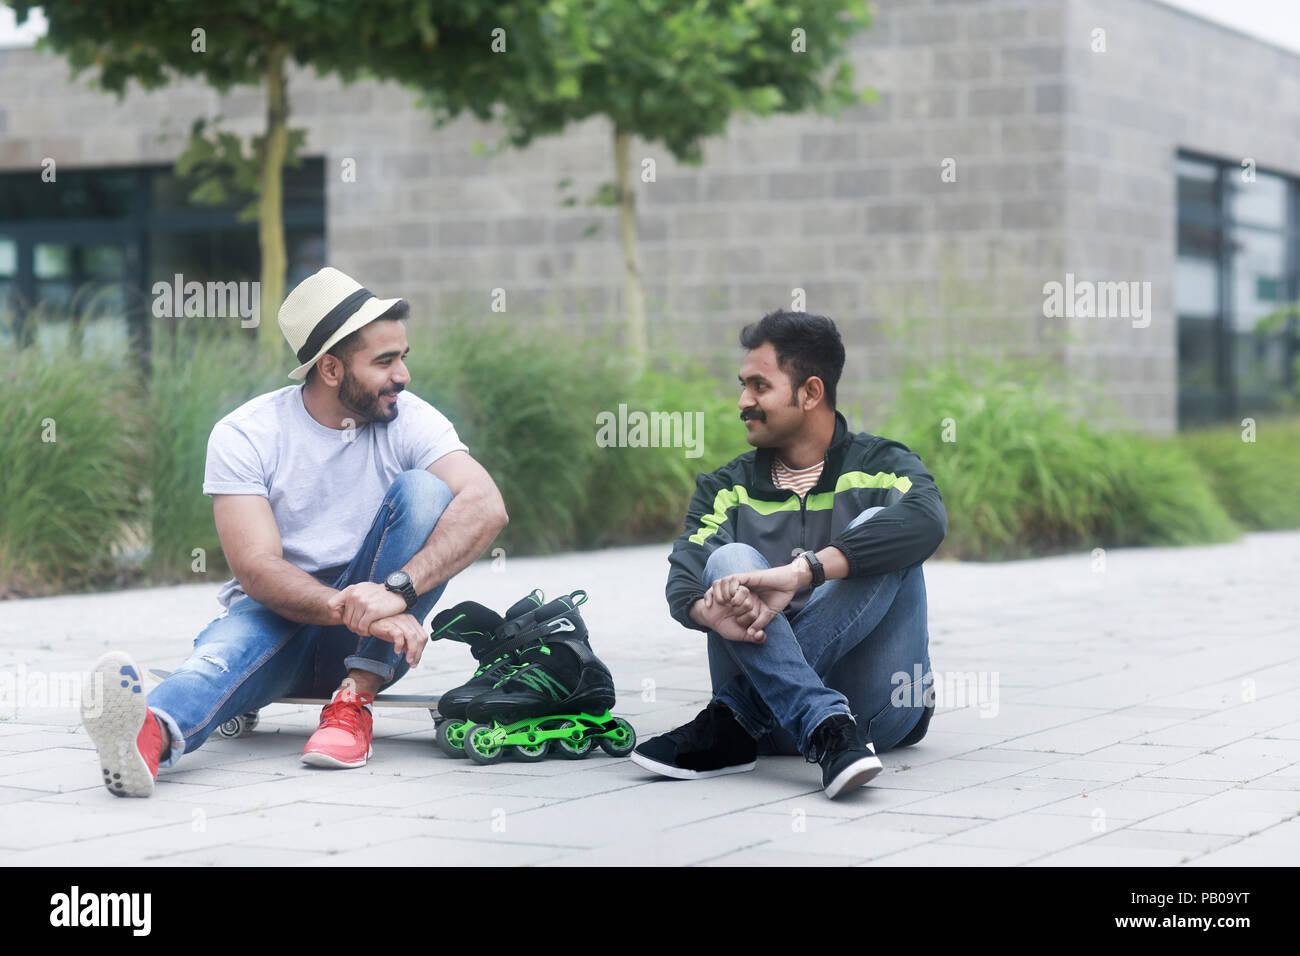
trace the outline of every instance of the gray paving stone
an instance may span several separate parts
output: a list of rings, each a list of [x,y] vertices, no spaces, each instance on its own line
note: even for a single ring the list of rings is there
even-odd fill
[[[907,804],[908,812],[914,814],[930,814],[951,817],[994,819],[1020,814],[1033,808],[1056,802],[1062,798],[1058,793],[1051,792],[1001,789],[978,787],[968,787],[959,790]]]
[[[1243,789],[1300,790],[1300,770],[1293,766],[1281,772],[1266,775],[1242,785]]]
[[[1135,777],[1146,771],[1158,769],[1160,764],[1142,764],[1104,761],[1091,759],[1092,753],[1077,759],[1068,759],[1025,770],[1018,776],[1033,777],[1044,777],[1070,779],[1098,779],[1118,782]]]
[[[409,816],[399,817],[363,813],[325,826],[295,829],[285,833],[270,833],[254,839],[241,841],[241,845],[304,850],[316,852],[346,852],[396,841],[425,836],[438,836],[465,838],[472,836],[467,821],[437,820]],[[476,827],[486,836],[490,833],[488,826]]]
[[[1085,756],[1088,760],[1120,762],[1144,765],[1156,765],[1174,763],[1196,755],[1201,752],[1200,748],[1152,744],[1121,743],[1091,751]]]
[[[1149,775],[1145,775],[1113,785],[1123,789],[1181,793],[1192,795],[1203,795],[1223,792],[1233,786],[1227,782],[1212,780],[1198,780],[1160,777]]]
[[[1030,861],[1024,865],[1035,867],[1166,867],[1179,865],[1188,859],[1183,851],[1173,850],[1108,847],[1101,847],[1092,842],[1067,848]]]
[[[1152,791],[1128,790],[1112,786],[1057,801],[1034,809],[1034,813],[1091,817],[1099,807],[1111,823],[1117,820],[1136,821],[1155,816],[1202,799],[1201,795]]]
[[[937,672],[999,674],[998,697],[939,708],[921,744],[881,755],[886,769],[870,786],[833,802],[823,797],[819,769],[798,758],[761,758],[756,772],[704,781],[667,781],[611,758],[480,767],[436,752],[427,713],[379,711],[373,762],[354,772],[321,771],[300,764],[300,750],[316,724],[317,708],[271,704],[251,738],[210,742],[161,775],[153,801],[115,800],[98,785],[96,761],[73,708],[29,708],[0,723],[0,863],[13,865],[452,864],[877,865],[1266,865],[1294,862],[1300,795],[1300,669],[1292,647],[1284,554],[1296,552],[1300,533],[1256,535],[1216,548],[1111,550],[1106,576],[1092,575],[1087,554],[999,564],[928,563],[932,660]],[[705,645],[666,617],[661,603],[666,545],[512,560],[505,575],[476,564],[454,580],[445,598],[503,605],[535,585],[555,593],[580,579],[595,597],[584,610],[597,648],[617,677],[620,713],[632,717],[643,740],[690,720],[710,698]],[[207,584],[0,603],[0,666],[77,672],[111,645],[130,649],[142,666],[176,666],[190,637],[213,617],[215,586]],[[434,693],[464,679],[471,663],[462,648],[436,647],[402,690]],[[37,623],[52,634],[48,648],[23,646]],[[91,621],[132,621],[131,633],[86,628]],[[1242,581],[1224,582],[1224,566],[1244,569]],[[1254,680],[1255,700],[1243,696],[1244,678]]]
[[[786,836],[771,843],[771,850],[843,856],[854,862],[865,862],[933,841],[937,838],[937,834],[911,830],[887,830],[876,827],[860,827],[857,821],[847,821],[831,827]]]
[[[261,838],[334,826],[343,821],[361,816],[373,816],[373,809],[366,807],[345,807],[298,803],[223,814],[216,813],[197,818],[189,813],[183,822],[136,831],[135,836],[142,849],[141,860],[160,859],[173,854],[216,847],[239,842],[255,843]]]
[[[1175,850],[1190,858],[1239,842],[1238,838],[1230,835],[1203,833],[1190,833],[1183,831],[1160,831],[1143,829],[1137,825],[1130,825],[1096,837],[1089,845],[1104,848]]]
[[[941,841],[942,845],[967,845],[1001,849],[1033,850],[1040,855],[1092,839],[1097,835],[1090,820],[1041,814],[1024,813],[1012,819],[1001,819],[947,836]]]
[[[903,849],[868,862],[866,866],[962,866],[979,867],[1014,866],[1022,864],[1042,854],[1040,850],[957,845],[938,841]]]
[[[0,847],[15,850],[62,844],[108,833],[116,833],[153,828],[170,821],[172,814],[183,813],[186,820],[190,818],[188,811],[159,805],[146,814],[135,810],[125,811],[109,805],[120,800],[104,792],[105,803],[93,810],[81,806],[53,804],[35,800],[5,805],[0,810]]]
[[[1041,751],[1030,751],[1018,750],[1007,747],[986,747],[978,750],[958,753],[954,759],[988,761],[998,763],[1019,764],[1029,767],[1044,767],[1071,759],[1070,755],[1045,753]]]
[[[1300,853],[1300,818],[1292,817],[1276,825],[1214,850],[1204,858],[1206,863],[1233,865],[1228,862],[1241,857],[1241,865],[1279,865],[1294,866],[1297,857]],[[1247,862],[1246,857],[1254,858]]]
[[[1195,756],[1179,762],[1149,770],[1146,776],[1239,782],[1247,782],[1290,766],[1292,762],[1286,758],[1221,756],[1217,753],[1209,753]]]
[[[13,734],[0,738],[0,752],[21,752],[42,751],[54,748],[89,750],[92,754],[95,748],[93,743],[80,728],[60,728]]]
[[[851,794],[846,794],[832,801],[826,798],[819,787],[794,799],[782,799],[755,807],[755,811],[789,816],[798,809],[811,816],[853,819],[858,819],[887,812],[936,795],[934,791],[902,789],[888,789],[869,786]]]
[[[898,810],[888,810],[856,819],[855,826],[863,828],[948,835],[982,825],[984,818],[960,817],[910,812],[910,805],[904,805]]]
[[[344,866],[379,867],[404,866],[514,866],[552,863],[563,859],[568,847],[529,844],[504,840],[461,840],[431,837],[418,837],[355,850],[324,854],[302,861],[299,865],[339,867]]]
[[[17,803],[31,800],[48,795],[45,791],[23,788],[4,786],[0,786],[0,804]]]
[[[298,847],[276,847],[272,848],[240,843],[149,857],[141,865],[166,867],[181,866],[246,866],[250,867],[273,866],[291,866],[315,861],[326,854],[302,849]],[[238,888],[232,884],[232,891]]]
[[[1187,861],[1186,865],[1190,867],[1294,867],[1298,852],[1293,848],[1283,848],[1262,844],[1255,844],[1250,846],[1235,845],[1201,855]]]
[[[563,802],[562,798],[522,797],[489,792],[485,793],[468,793],[434,799],[424,803],[389,811],[388,816],[393,819],[412,817],[436,820],[452,820],[481,825],[487,827],[502,813],[510,814]]]
[[[950,760],[905,771],[881,774],[872,783],[878,787],[896,787],[904,789],[952,790],[1018,774],[1025,766],[1021,763],[1003,763],[995,761],[964,761]]]
[[[712,858],[698,865],[709,867],[732,867],[736,866],[755,867],[831,867],[852,865],[852,861],[840,856],[827,854],[819,855],[770,849],[766,846],[759,846],[740,850]]]
[[[1247,835],[1264,830],[1300,814],[1300,792],[1234,788],[1142,821],[1139,828],[1157,830],[1182,830],[1203,833]]]

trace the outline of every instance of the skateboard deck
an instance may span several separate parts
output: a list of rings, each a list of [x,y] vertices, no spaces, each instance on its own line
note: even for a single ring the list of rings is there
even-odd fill
[[[441,695],[419,695],[382,693],[375,696],[373,706],[412,707],[435,708]],[[323,706],[329,703],[329,698],[301,697],[286,697],[276,699],[274,703]],[[159,681],[165,680],[172,671],[158,668],[153,668],[148,671],[149,675]]]
[[[419,708],[427,709],[435,720],[439,717],[436,708],[441,695],[383,694],[375,695],[372,706]],[[232,718],[220,725],[216,732],[220,737],[233,738],[247,735],[257,726],[259,715],[255,710]],[[302,697],[283,697],[272,702],[277,703],[316,706],[325,706],[330,701],[326,698]],[[158,668],[150,668],[147,673],[156,680],[161,682],[171,675],[171,671]]]

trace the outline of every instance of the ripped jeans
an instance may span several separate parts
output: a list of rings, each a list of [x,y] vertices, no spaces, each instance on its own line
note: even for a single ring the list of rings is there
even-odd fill
[[[709,631],[708,654],[714,695],[732,711],[737,721],[758,741],[759,754],[805,754],[814,728],[835,712],[855,715],[860,737],[873,743],[877,753],[918,742],[926,734],[933,711],[933,676],[929,659],[926,592],[921,566],[871,576],[826,581],[792,619],[780,613],[768,624],[764,644],[733,642]],[[702,580],[706,587],[728,574],[771,567],[753,546],[732,542],[711,553]],[[882,509],[866,508],[849,526],[857,526]]]
[[[187,660],[148,695],[148,707],[171,734],[171,750],[159,768],[172,767],[182,754],[196,750],[223,722],[287,696],[329,698],[351,668],[365,670],[383,677],[387,688],[410,669],[391,643],[372,637],[362,638],[343,626],[302,625],[280,616],[248,596],[236,601],[200,633]],[[388,574],[400,569],[424,544],[454,495],[446,484],[427,471],[409,470],[395,478],[356,556],[343,571],[317,572],[317,579],[337,589],[365,581],[382,582]],[[446,589],[446,583],[421,596],[409,613],[422,623]]]

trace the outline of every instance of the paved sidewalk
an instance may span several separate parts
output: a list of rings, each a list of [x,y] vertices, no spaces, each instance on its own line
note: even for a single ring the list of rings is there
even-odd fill
[[[116,800],[103,789],[91,743],[50,675],[84,671],[107,648],[128,649],[143,667],[175,667],[215,611],[216,585],[202,585],[0,603],[0,672],[18,675],[22,707],[0,703],[0,865],[439,864],[1290,865],[1300,852],[1300,533],[1270,533],[1213,548],[1111,550],[1100,570],[1090,554],[991,565],[927,563],[932,658],[942,697],[928,735],[919,745],[882,755],[887,769],[871,786],[833,803],[821,794],[819,769],[797,758],[760,758],[758,772],[695,782],[667,781],[609,756],[480,767],[440,754],[425,711],[377,710],[375,756],[364,770],[330,771],[304,767],[297,758],[319,711],[285,704],[268,707],[251,738],[210,742],[162,776],[152,800]],[[620,713],[646,738],[691,719],[709,697],[703,637],[671,622],[663,600],[667,545],[536,559],[509,559],[499,573],[482,561],[454,580],[445,601],[478,600],[500,609],[537,585],[549,595],[584,586],[593,598],[583,609],[596,649],[616,675]],[[468,677],[472,661],[462,645],[437,644],[400,690],[438,693]]]

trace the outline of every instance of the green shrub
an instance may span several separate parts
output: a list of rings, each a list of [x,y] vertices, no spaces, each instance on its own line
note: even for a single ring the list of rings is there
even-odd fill
[[[1256,423],[1253,441],[1243,441],[1243,428],[1233,425],[1189,431],[1178,435],[1178,442],[1203,470],[1216,496],[1231,516],[1245,528],[1255,530],[1283,530],[1300,528],[1300,418],[1261,418]]]
[[[451,420],[473,457],[491,473],[505,500],[511,522],[495,543],[512,551],[548,551],[572,546],[586,476],[597,451],[587,431],[575,427],[595,406],[593,382],[582,362],[584,347],[556,333],[553,338],[542,332],[513,329],[508,322],[476,324],[459,323],[433,331],[412,326],[408,331],[411,350],[407,363],[411,376],[410,390],[431,403]]]
[[[1024,363],[950,363],[906,371],[893,414],[875,430],[916,450],[935,476],[950,516],[942,556],[999,560],[1103,546],[1176,545],[1230,540],[1238,528],[1300,528],[1300,419],[1261,419],[1255,443],[1245,443],[1235,426],[1191,432],[1170,440],[1096,430],[1070,412],[1039,371]],[[144,526],[150,549],[145,568],[153,581],[218,579],[229,575],[202,486],[208,436],[216,421],[250,398],[288,384],[285,361],[268,361],[246,343],[200,321],[155,326],[149,394],[144,396],[128,371],[107,360],[21,349],[0,379],[0,596],[78,590],[121,582],[120,545]],[[443,410],[503,492],[512,520],[496,544],[519,554],[669,540],[678,534],[697,473],[711,471],[748,449],[730,381],[682,358],[660,357],[655,367],[633,377],[618,349],[551,326],[486,320],[438,329],[410,327],[412,391]],[[699,457],[670,442],[658,447],[600,447],[597,415],[618,416],[620,404],[631,412],[704,414]],[[206,551],[207,575],[192,571],[194,548]],[[53,419],[56,442],[40,440],[45,419]],[[956,441],[943,441],[947,418]]]
[[[921,457],[935,478],[949,515],[949,533],[940,553],[957,558],[1006,559],[1100,546],[1201,543],[1231,540],[1237,528],[1213,496],[1203,476],[1176,444],[1120,432],[1101,433],[1077,418],[1046,384],[1043,371],[1025,363],[971,362],[964,367],[955,361],[905,373],[898,403],[881,433],[905,443]]]
[[[671,538],[680,526],[697,470],[711,469],[739,451],[725,439],[726,402],[707,385],[692,384],[669,371],[650,371],[632,382],[617,352],[602,341],[576,338],[564,330],[544,324],[526,327],[500,321],[451,324],[436,331],[411,327],[410,388],[449,417],[474,457],[491,473],[503,495],[511,520],[495,544],[521,554]],[[704,455],[687,459],[681,447],[639,448],[600,447],[597,443],[597,415],[605,410],[617,416],[620,402],[631,410],[705,412]],[[733,405],[729,417],[738,421]]]
[[[217,421],[251,398],[290,383],[284,362],[267,362],[250,341],[225,334],[206,320],[187,321],[156,323],[153,334],[152,373],[145,438],[151,455],[146,499],[151,545],[147,568],[154,581],[224,579],[230,575],[214,526],[211,499],[202,493],[208,435]],[[193,551],[198,547],[205,552],[206,574],[193,571]]]
[[[140,394],[128,372],[109,361],[65,354],[47,355],[35,347],[9,353],[8,367],[0,376],[0,596],[32,595],[80,590],[104,584],[116,570],[113,547],[122,538],[126,523],[138,510],[137,490],[143,465],[138,442]]]
[[[682,432],[660,437],[660,447],[601,447],[598,464],[590,473],[584,497],[587,503],[579,523],[581,547],[597,547],[670,540],[680,533],[697,474],[710,472],[748,450],[735,396],[722,393],[723,383],[696,363],[680,358],[660,359],[660,368],[646,370],[636,381],[617,373],[607,375],[600,408],[617,421],[622,403],[630,416],[633,412],[681,414]],[[593,437],[597,426],[593,418],[584,426]]]

